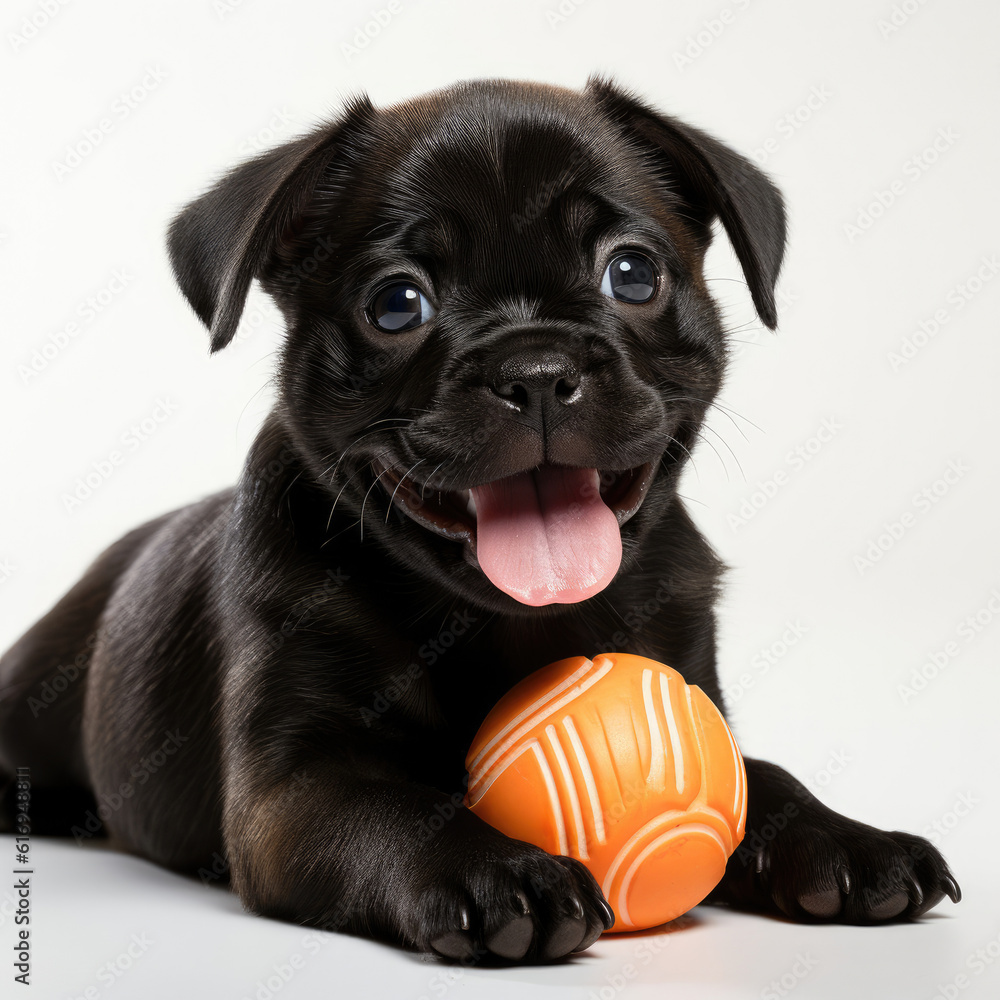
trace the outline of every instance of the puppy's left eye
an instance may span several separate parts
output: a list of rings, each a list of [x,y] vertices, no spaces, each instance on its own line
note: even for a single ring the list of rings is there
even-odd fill
[[[635,252],[629,252],[616,255],[609,264],[604,274],[601,289],[604,294],[622,301],[633,303],[642,303],[651,299],[656,289],[657,273],[652,261],[643,255]]]
[[[415,329],[433,317],[435,310],[423,292],[413,282],[397,281],[383,288],[373,299],[368,310],[370,319],[376,327],[384,332],[400,332]]]

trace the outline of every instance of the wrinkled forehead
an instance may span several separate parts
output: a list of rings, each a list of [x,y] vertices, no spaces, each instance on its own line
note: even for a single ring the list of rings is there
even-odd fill
[[[491,246],[493,253],[517,254],[530,236],[533,246],[550,241],[578,248],[592,246],[597,238],[618,232],[634,238],[670,244],[675,236],[669,191],[651,163],[586,98],[571,92],[514,93],[476,93],[435,100],[435,95],[382,113],[377,144],[393,156],[381,173],[382,193],[376,212],[385,221],[389,242],[406,245],[412,252],[430,259],[455,255],[456,249]]]

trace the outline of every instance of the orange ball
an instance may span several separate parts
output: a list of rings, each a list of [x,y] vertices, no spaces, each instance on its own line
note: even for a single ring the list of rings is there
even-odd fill
[[[746,780],[742,756],[721,713],[699,687],[687,685],[680,673],[657,661],[629,654],[613,653],[589,659],[579,656],[553,663],[525,678],[501,699],[480,727],[466,760],[470,783],[464,802],[480,817],[509,836],[535,844],[550,853],[577,858],[590,869],[616,914],[613,932],[654,927],[680,915],[701,901],[722,878],[728,859],[743,837],[746,813]]]

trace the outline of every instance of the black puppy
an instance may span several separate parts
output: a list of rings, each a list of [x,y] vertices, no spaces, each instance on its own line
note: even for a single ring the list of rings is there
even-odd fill
[[[615,647],[670,663],[722,706],[715,662],[713,609],[721,565],[676,496],[677,480],[723,378],[727,340],[701,270],[716,218],[734,245],[761,320],[775,327],[774,287],[786,237],[781,196],[755,166],[706,134],[660,114],[608,82],[593,78],[582,92],[502,80],[467,83],[383,110],[357,98],[336,121],[234,169],[174,220],[168,241],[179,284],[220,349],[232,340],[253,278],[275,298],[287,322],[275,409],[256,439],[238,486],[137,528],[105,552],[80,581],[0,662],[0,769],[30,766],[36,822],[78,826],[97,808],[116,844],[175,869],[227,871],[247,909],[299,922],[363,932],[456,958],[550,960],[588,947],[613,919],[598,886],[580,863],[504,837],[459,805],[465,752],[488,709],[523,675],[553,660]],[[748,832],[712,899],[801,918],[865,923],[917,916],[960,890],[939,853],[919,836],[883,832],[833,813],[778,766],[748,758]],[[661,610],[649,619],[630,613],[654,598]]]

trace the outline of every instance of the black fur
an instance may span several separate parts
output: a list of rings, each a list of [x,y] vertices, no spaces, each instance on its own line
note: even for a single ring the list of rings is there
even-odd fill
[[[160,518],[122,538],[0,661],[0,770],[30,764],[36,799],[51,822],[88,836],[100,814],[115,843],[170,867],[230,878],[247,909],[304,923],[363,932],[460,959],[549,960],[588,946],[611,920],[599,889],[582,865],[506,838],[460,807],[464,757],[480,720],[512,683],[549,661],[614,647],[670,663],[722,706],[715,664],[714,609],[721,565],[676,498],[677,477],[723,378],[726,350],[723,327],[701,273],[713,221],[720,220],[736,250],[762,321],[776,325],[774,289],[785,242],[780,194],[754,165],[706,134],[660,114],[609,82],[594,78],[582,92],[504,81],[470,82],[384,110],[356,99],[335,122],[239,166],[179,215],[168,241],[178,282],[220,349],[234,337],[250,282],[258,279],[287,319],[276,408],[259,433],[237,487]],[[657,471],[642,506],[622,527],[622,569],[603,593],[576,604],[528,607],[495,588],[477,567],[473,544],[434,533],[392,503],[378,470],[412,471],[429,499],[549,463],[620,473],[647,462]],[[921,838],[878,831],[832,813],[778,767],[750,759],[748,832],[713,899],[795,917],[865,922],[917,916],[958,889],[938,851]],[[367,305],[381,278],[409,274],[434,298],[438,315],[418,330],[386,335],[368,322]],[[647,305],[618,302],[600,293],[601,275],[612,249],[642,248],[661,268],[662,288]],[[512,405],[497,386],[556,357],[580,388],[574,404]],[[76,673],[50,703],[44,693],[75,662]],[[629,614],[666,589],[655,616]]]

